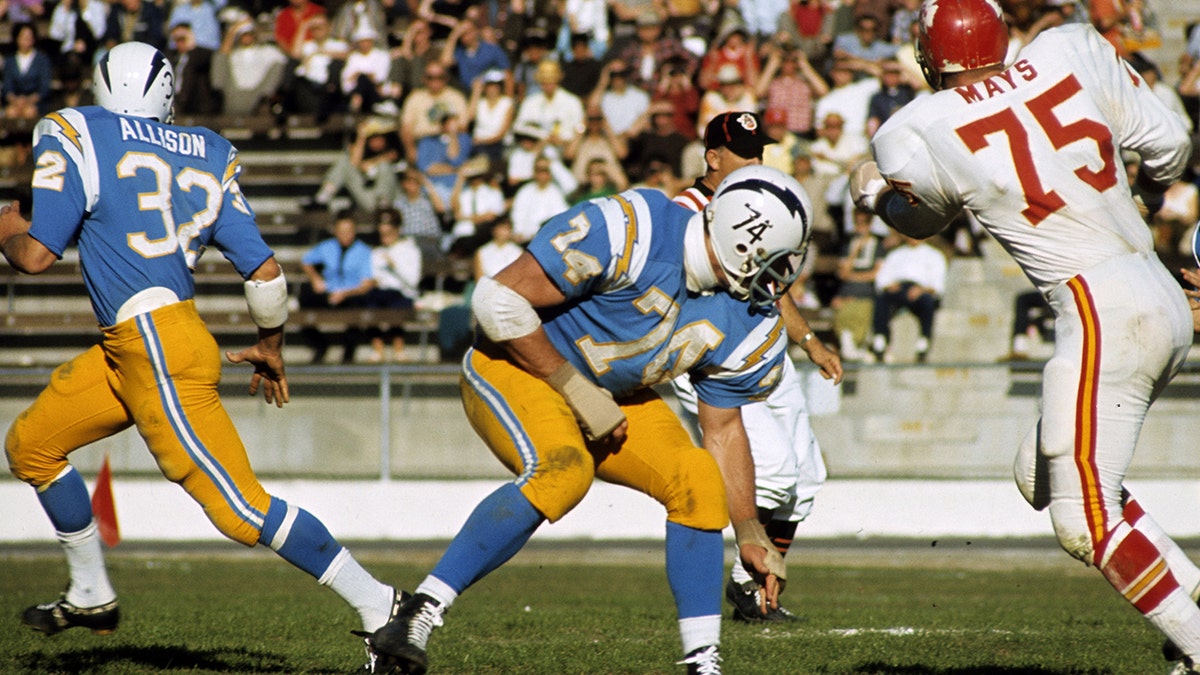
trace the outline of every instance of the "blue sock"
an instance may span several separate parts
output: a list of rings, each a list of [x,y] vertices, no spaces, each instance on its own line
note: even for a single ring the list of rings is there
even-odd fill
[[[446,550],[431,574],[460,593],[476,581],[500,566],[519,551],[544,519],[514,483],[507,483],[479,503]]]
[[[666,566],[668,581],[675,599],[679,619],[720,615],[724,557],[722,532],[695,529],[668,521],[666,529]]]
[[[90,497],[82,477],[72,466],[67,471],[43,489],[37,492],[37,496],[57,532],[70,533],[81,531],[92,522],[93,516]]]
[[[266,544],[285,560],[316,578],[320,579],[341,550],[341,546],[318,519],[306,511],[275,497],[271,497],[271,501],[259,539],[260,543]]]

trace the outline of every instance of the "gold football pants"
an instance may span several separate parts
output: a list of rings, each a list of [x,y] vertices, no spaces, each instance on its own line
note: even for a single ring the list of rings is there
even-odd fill
[[[515,483],[534,507],[551,521],[559,520],[583,499],[595,477],[645,493],[665,506],[669,522],[703,530],[720,530],[729,522],[724,487],[716,462],[708,452],[696,447],[677,416],[657,394],[648,389],[617,401],[628,420],[628,437],[618,451],[607,453],[597,444],[586,442],[577,421],[562,397],[543,381],[512,364],[494,344],[468,350],[460,384],[464,408],[470,423],[500,461],[517,476]]]
[[[243,445],[217,393],[221,367],[218,347],[190,300],[162,307],[103,330],[103,342],[54,370],[50,382],[33,404],[16,419],[6,436],[6,454],[13,474],[38,489],[52,482],[67,467],[67,456],[77,449],[136,425],[164,476],[182,486],[203,508],[206,515],[225,536],[252,547],[257,541],[271,499],[253,473]]]

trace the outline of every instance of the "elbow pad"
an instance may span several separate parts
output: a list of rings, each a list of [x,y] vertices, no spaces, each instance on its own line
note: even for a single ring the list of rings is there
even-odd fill
[[[483,277],[477,284],[472,296],[471,305],[479,326],[487,337],[494,342],[504,342],[531,334],[541,326],[540,318],[528,299],[490,277]]]
[[[244,284],[244,290],[250,315],[253,321],[258,327],[266,329],[277,328],[283,325],[288,317],[288,292],[285,278],[281,271],[280,276],[268,281],[247,280]]]

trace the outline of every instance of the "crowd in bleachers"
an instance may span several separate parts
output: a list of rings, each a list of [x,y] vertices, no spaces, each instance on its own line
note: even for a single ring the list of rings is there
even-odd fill
[[[108,46],[134,38],[162,48],[177,69],[176,117],[203,121],[208,116],[310,116],[319,121],[340,113],[358,119],[340,157],[330,165],[317,192],[298,206],[332,212],[347,203],[365,213],[399,213],[403,233],[417,241],[427,268],[448,257],[468,262],[491,239],[494,220],[507,219],[514,243],[526,242],[545,219],[579,201],[635,186],[657,188],[673,196],[704,172],[703,129],[711,117],[728,110],[754,110],[778,143],[765,149],[763,162],[792,174],[808,189],[814,205],[816,255],[845,259],[817,271],[796,297],[820,307],[861,295],[862,277],[853,259],[864,251],[846,189],[848,170],[867,156],[870,136],[895,110],[928,91],[913,49],[920,0],[328,0],[128,0],[0,0],[12,38],[4,57],[4,118],[32,120],[59,106],[87,103],[91,65]],[[1010,56],[1041,31],[1064,22],[1092,22],[1194,131],[1200,111],[1200,29],[1191,30],[1173,83],[1146,54],[1163,43],[1149,0],[1004,0],[1011,31]],[[1200,211],[1194,174],[1190,173],[1167,197],[1167,206],[1152,224],[1161,253],[1174,257]],[[973,254],[981,231],[965,218],[938,243],[948,255]],[[866,354],[872,345],[859,320],[845,349]],[[878,220],[872,227],[879,236],[887,231]]]

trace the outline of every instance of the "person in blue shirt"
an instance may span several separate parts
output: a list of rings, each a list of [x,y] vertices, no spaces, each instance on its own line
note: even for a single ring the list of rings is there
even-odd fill
[[[302,308],[354,308],[366,306],[368,295],[374,287],[370,246],[357,238],[357,224],[353,211],[342,211],[336,215],[332,230],[333,236],[320,242],[302,257],[302,267],[310,284],[301,287],[299,303]],[[316,326],[306,326],[301,334],[313,351],[312,363],[317,364],[323,362],[329,345],[328,339]],[[342,333],[342,363],[353,363],[356,348],[364,339],[362,328],[351,327]]]
[[[656,190],[638,189],[582,203],[547,221],[518,259],[492,277],[480,278],[471,299],[480,337],[464,357],[460,389],[467,418],[498,459],[517,476],[481,501],[435,567],[389,623],[368,638],[373,672],[419,675],[428,668],[427,639],[460,594],[515,554],[543,522],[560,520],[584,498],[597,477],[650,495],[666,508],[666,572],[675,600],[687,672],[720,674],[719,638],[723,568],[722,529],[732,521],[743,564],[763,588],[763,603],[776,606],[786,570],[756,516],[753,463],[739,408],[750,401],[765,399],[777,384],[785,355],[784,327],[773,306],[799,272],[808,238],[811,206],[798,182],[775,169],[752,165],[729,174],[703,213],[692,213]],[[696,447],[682,422],[652,387],[689,373],[697,392],[704,448]]]
[[[456,72],[460,88],[466,92],[470,92],[475,81],[490,69],[503,70],[511,69],[511,63],[507,53],[497,44],[485,38],[475,19],[469,16],[458,21],[454,26],[446,40],[440,56],[441,64],[448,70]]]
[[[288,297],[286,281],[237,184],[240,168],[237,150],[209,128],[171,125],[175,75],[165,56],[149,44],[130,42],[113,47],[96,65],[92,84],[98,106],[61,109],[46,116],[35,126],[32,223],[22,218],[17,202],[0,208],[0,249],[13,267],[31,275],[45,271],[74,243],[103,340],[54,371],[49,384],[10,427],[4,445],[12,474],[33,486],[64,550],[70,581],[61,599],[25,609],[22,623],[49,636],[77,626],[105,634],[117,629],[121,610],[107,574],[86,484],[66,458],[75,450],[135,426],[165,477],[183,487],[222,534],[247,546],[263,544],[334,591],[358,611],[364,630],[376,629],[388,620],[400,595],[368,574],[312,514],[267,492],[252,471],[245,448],[219,397],[220,351],[196,309],[193,268],[206,247],[220,250],[244,280],[249,315],[258,328],[257,343],[239,352],[225,352],[231,362],[253,365],[250,394],[263,390],[266,401],[280,407],[290,400],[281,352]]]

